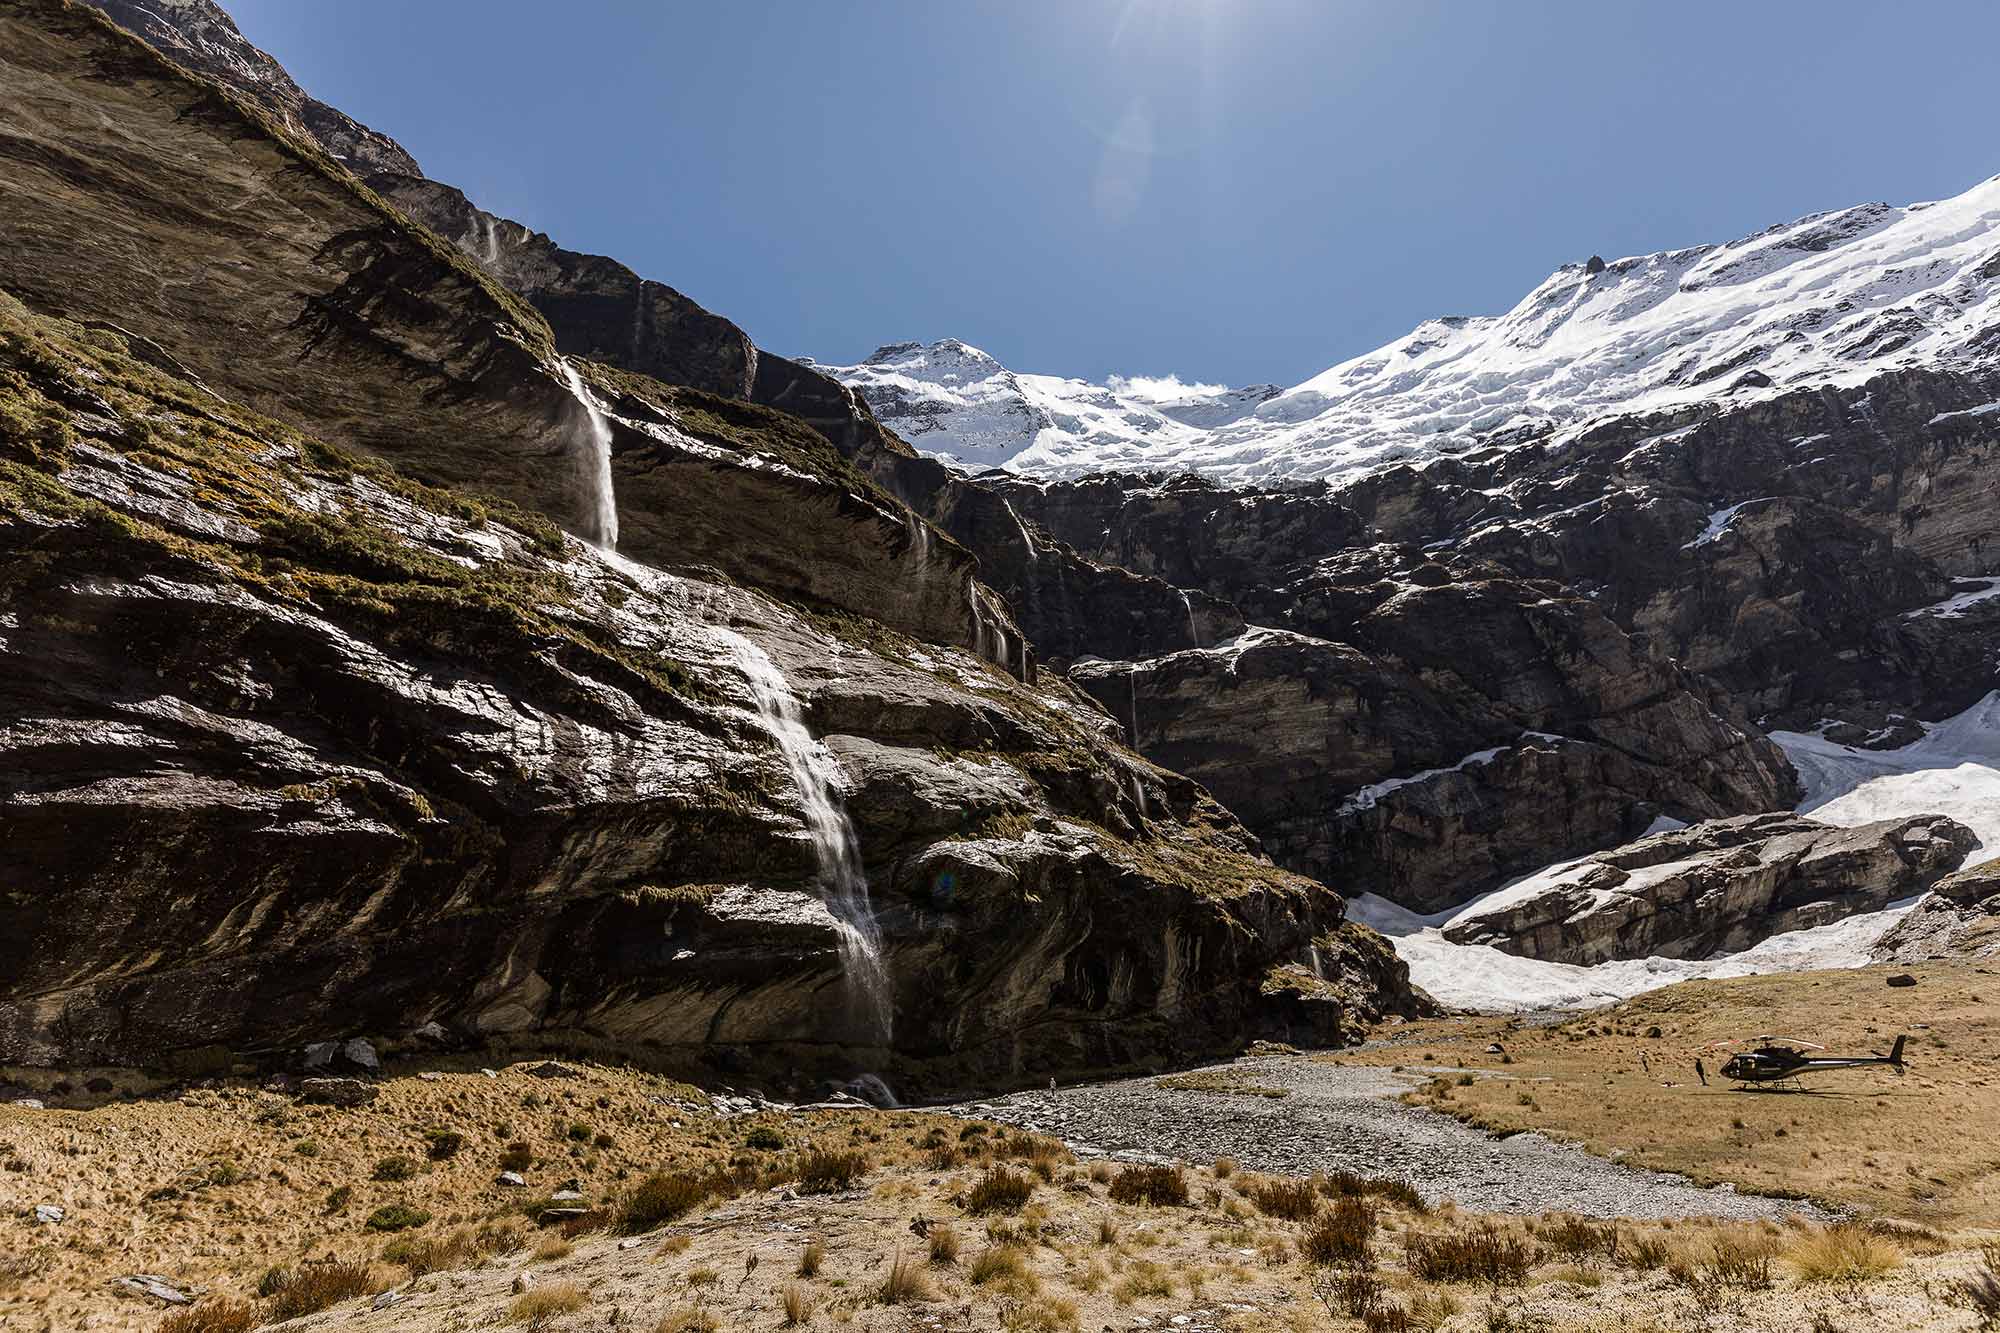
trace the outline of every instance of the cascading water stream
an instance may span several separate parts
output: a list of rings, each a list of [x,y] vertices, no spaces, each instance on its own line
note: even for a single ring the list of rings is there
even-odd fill
[[[574,365],[565,358],[562,365],[567,387],[584,414],[584,425],[574,444],[573,451],[584,502],[580,536],[594,545],[606,550],[615,549],[618,538],[618,519],[611,467],[612,434],[608,420],[587,389]]]
[[[835,920],[851,1016],[864,1044],[888,1045],[893,1031],[889,980],[853,826],[837,796],[832,756],[806,729],[799,706],[782,671],[761,648],[738,635],[730,634],[731,648],[749,684],[759,715],[776,743],[799,789],[806,825],[814,845],[824,900]]]
[[[1189,634],[1192,645],[1197,648],[1202,647],[1200,636],[1190,598],[1188,592],[1183,589],[1179,593],[1186,615]]]

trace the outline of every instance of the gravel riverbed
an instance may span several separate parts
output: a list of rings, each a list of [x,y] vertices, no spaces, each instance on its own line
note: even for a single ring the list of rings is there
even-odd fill
[[[1796,1212],[1824,1216],[1811,1205],[1738,1193],[1729,1186],[1699,1187],[1680,1176],[1631,1168],[1530,1132],[1495,1139],[1436,1112],[1394,1100],[1426,1074],[1327,1064],[1299,1056],[1264,1056],[1213,1067],[1241,1084],[1287,1089],[1289,1096],[1161,1088],[1153,1077],[1020,1093],[940,1109],[1058,1136],[1081,1155],[1206,1163],[1225,1155],[1254,1170],[1299,1175],[1334,1169],[1404,1178],[1434,1204],[1448,1199],[1469,1210],[1514,1213],[1560,1210],[1593,1216],[1643,1219],[1704,1216],[1750,1219]]]

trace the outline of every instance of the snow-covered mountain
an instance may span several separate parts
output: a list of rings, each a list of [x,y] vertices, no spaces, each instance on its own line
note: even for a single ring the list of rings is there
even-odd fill
[[[916,447],[972,468],[1001,467],[1060,475],[1110,466],[1135,447],[1179,453],[1201,448],[1212,431],[1239,422],[1280,391],[1274,384],[1242,389],[1182,382],[1175,378],[1114,377],[1108,384],[1011,371],[986,353],[954,338],[927,344],[912,342],[885,345],[857,366],[836,366],[807,362],[859,390],[878,416]]]
[[[822,367],[857,389],[911,444],[971,464],[1057,477],[1111,469],[1194,469],[1235,484],[1350,475],[1391,463],[1537,436],[1617,412],[1652,411],[1726,396],[1736,402],[1808,387],[1856,385],[1887,369],[2000,361],[2000,175],[1948,200],[1899,207],[1871,203],[1811,216],[1740,240],[1624,259],[1564,265],[1503,316],[1433,318],[1404,337],[1281,392],[1117,378],[1106,384],[1017,373],[959,341],[886,346],[860,365]]]

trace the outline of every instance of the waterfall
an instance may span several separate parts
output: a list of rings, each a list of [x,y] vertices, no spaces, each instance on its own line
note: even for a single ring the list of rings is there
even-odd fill
[[[584,429],[573,450],[585,503],[579,535],[594,545],[607,550],[615,549],[618,538],[618,520],[611,468],[612,435],[608,420],[587,389],[573,363],[563,358],[562,365],[567,387],[585,415]]]
[[[1192,645],[1198,649],[1202,646],[1190,597],[1186,590],[1182,589],[1178,591],[1186,613],[1188,628]]]
[[[483,214],[475,214],[477,229],[482,238],[482,257],[485,264],[489,269],[497,266],[499,258],[497,231],[492,218]]]
[[[819,880],[826,905],[834,918],[851,1013],[867,1044],[888,1045],[893,1028],[887,971],[853,826],[838,798],[833,757],[806,729],[798,703],[781,669],[759,646],[733,633],[728,635],[738,664],[747,679],[761,720],[775,741],[798,788],[806,824],[819,865]]]

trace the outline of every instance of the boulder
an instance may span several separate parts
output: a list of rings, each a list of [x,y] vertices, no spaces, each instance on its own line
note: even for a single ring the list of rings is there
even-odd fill
[[[1848,827],[1830,826],[1803,816],[1781,814],[1706,821],[1552,868],[1471,905],[1442,928],[1453,943],[1488,945],[1519,955],[1580,965],[1653,956],[1694,958],[1741,950],[1771,935],[1824,924],[1921,892],[1959,865],[1978,840],[1970,829],[1942,815],[1924,815]]]
[[[1959,960],[2000,956],[2000,858],[1961,870],[1934,883],[1931,894],[1885,933],[1869,951],[1876,961],[1909,963],[1931,960]]]
[[[373,1102],[379,1095],[379,1089],[372,1084],[354,1078],[307,1078],[300,1083],[299,1100],[303,1103],[349,1108],[366,1105]]]

